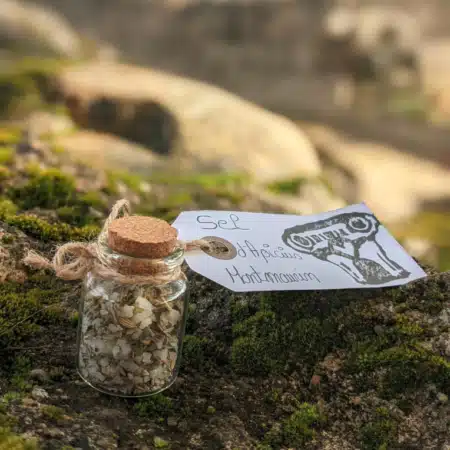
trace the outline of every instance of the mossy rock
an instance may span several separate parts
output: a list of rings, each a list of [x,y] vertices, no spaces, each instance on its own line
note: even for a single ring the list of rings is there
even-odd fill
[[[420,347],[420,343],[433,332],[426,322],[413,322],[406,316],[394,312],[397,306],[437,318],[449,300],[448,281],[442,281],[436,274],[426,281],[420,281],[396,289],[290,292],[275,292],[234,298],[227,291],[215,288],[215,300],[197,298],[201,306],[194,316],[201,320],[198,314],[221,317],[229,323],[221,322],[220,330],[229,330],[228,337],[222,338],[229,342],[231,334],[232,344],[228,354],[233,369],[238,373],[254,376],[265,376],[276,373],[280,374],[300,368],[306,375],[319,370],[318,365],[327,355],[337,351],[345,351],[348,356],[346,370],[364,381],[369,386],[378,387],[380,394],[391,398],[401,395],[405,395],[427,382],[434,382],[444,393],[449,389],[450,364],[446,359]],[[195,357],[202,367],[206,347],[213,344],[192,336],[187,342],[187,355]],[[190,332],[195,332],[196,326],[203,328],[208,325],[191,318]],[[223,310],[231,307],[234,315],[227,315]],[[217,323],[211,323],[211,336]],[[229,302],[223,302],[225,297],[229,298]]]
[[[27,439],[10,431],[9,428],[0,427],[0,450],[38,450],[37,439]]]
[[[19,108],[30,110],[41,105],[41,101],[38,90],[31,80],[18,78],[14,75],[4,75],[0,75],[0,117],[7,117],[16,113]]]
[[[78,226],[95,225],[98,221],[98,217],[90,214],[90,207],[105,210],[107,206],[98,192],[78,192],[74,178],[54,168],[45,170],[38,169],[29,169],[27,180],[9,187],[5,192],[8,201],[13,203],[23,211],[39,209],[53,210],[63,223],[53,225],[53,228],[60,228],[62,232],[67,225]],[[20,227],[47,228],[41,220],[23,216],[19,218],[9,218]],[[0,214],[3,210],[3,217],[8,212],[4,209],[8,204],[3,202],[3,208],[0,208]]]
[[[393,233],[395,233],[398,239],[413,238],[417,238],[426,240],[439,247],[450,248],[450,214],[442,212],[423,212],[410,220],[406,223],[402,223],[397,225],[392,228]]]
[[[283,445],[296,448],[302,448],[305,444],[316,436],[316,429],[325,422],[325,418],[316,405],[303,403],[285,420],[281,424],[277,423],[265,436],[265,443],[277,448]]]
[[[397,442],[398,424],[396,419],[392,417],[388,410],[380,407],[376,409],[373,419],[362,427],[360,431],[360,439],[363,450],[386,450],[392,447]]]
[[[27,280],[25,284],[9,282],[0,284],[0,347],[4,347],[10,345],[16,345],[24,339],[33,335],[43,326],[54,323],[60,319],[60,310],[59,306],[61,299],[71,291],[71,286],[55,280],[50,276]]]
[[[0,74],[0,117],[21,116],[38,108],[45,108],[45,104],[57,102],[61,100],[58,88],[56,75],[63,66],[62,62],[51,60],[25,59],[6,67]]]
[[[17,126],[8,125],[0,125],[0,145],[5,146],[11,146],[17,144],[20,140],[22,132],[21,128]]]

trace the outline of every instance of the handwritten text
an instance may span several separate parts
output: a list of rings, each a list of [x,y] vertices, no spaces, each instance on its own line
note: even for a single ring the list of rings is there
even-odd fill
[[[264,259],[267,264],[270,259],[294,259],[301,260],[303,259],[302,255],[297,252],[291,252],[285,251],[283,247],[279,246],[274,249],[271,248],[269,244],[263,244],[261,249],[256,248],[254,244],[247,240],[242,243],[238,242],[236,244],[237,249],[237,253],[240,257],[245,258],[248,256],[252,256],[255,258],[260,258]]]
[[[201,229],[215,229],[219,228],[225,230],[249,230],[249,228],[244,228],[240,227],[237,223],[239,221],[239,217],[234,214],[230,214],[227,219],[214,220],[211,216],[207,215],[203,215],[197,216],[197,223],[204,225],[209,225],[207,226],[200,226]]]
[[[306,273],[293,272],[289,273],[265,272],[257,271],[253,266],[249,266],[250,272],[241,273],[233,264],[232,270],[227,268],[226,271],[230,277],[233,284],[237,283],[248,284],[254,284],[269,283],[276,284],[280,283],[282,284],[315,281],[320,283],[319,278],[314,274],[310,272]]]

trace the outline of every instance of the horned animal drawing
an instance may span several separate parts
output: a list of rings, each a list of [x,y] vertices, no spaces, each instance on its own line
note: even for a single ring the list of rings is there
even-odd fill
[[[405,270],[396,262],[389,258],[384,250],[376,240],[380,224],[374,215],[366,213],[344,213],[325,220],[295,226],[285,230],[282,236],[283,243],[300,253],[312,255],[320,260],[329,262],[341,268],[357,282],[361,284],[381,284],[394,280],[408,277],[410,273]]]

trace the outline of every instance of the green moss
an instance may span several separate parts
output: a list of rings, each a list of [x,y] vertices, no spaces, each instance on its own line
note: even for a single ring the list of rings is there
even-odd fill
[[[108,206],[106,202],[102,197],[99,192],[94,191],[90,191],[80,195],[79,200],[80,202],[98,209],[104,209]]]
[[[207,410],[207,414],[208,414],[212,415],[216,413],[216,408],[212,406],[208,406]]]
[[[391,226],[391,231],[397,239],[413,238],[424,239],[439,247],[450,248],[450,213],[446,212],[423,212],[405,222]]]
[[[161,438],[156,436],[155,438],[154,436],[154,442],[155,448],[170,448],[170,443]]]
[[[52,145],[50,148],[53,153],[57,155],[64,154],[66,151],[64,147],[60,145]]]
[[[272,446],[278,447],[281,445],[297,448],[302,448],[306,443],[314,438],[316,434],[316,429],[325,422],[325,419],[316,406],[308,403],[302,403],[299,408],[280,424],[275,424],[271,430],[265,435],[265,443]]]
[[[287,194],[294,195],[298,194],[299,188],[309,180],[302,178],[293,178],[295,179],[283,180],[277,181],[270,184],[267,187],[269,191],[279,194]]]
[[[450,270],[450,247],[444,248],[445,247],[438,249],[438,266],[439,270],[443,272],[448,271]]]
[[[280,401],[282,393],[282,390],[278,388],[275,388],[266,393],[264,399],[267,403],[275,405]]]
[[[9,179],[12,175],[12,173],[10,169],[9,168],[2,165],[0,165],[0,181],[3,181]]]
[[[25,57],[20,60],[16,61],[14,65],[14,70],[16,74],[20,74],[21,76],[30,78],[36,83],[43,93],[49,80],[59,73],[67,64],[67,62],[61,59],[26,57]]]
[[[79,314],[76,310],[70,317],[70,321],[73,328],[77,328],[79,323]]]
[[[208,339],[195,336],[191,335],[186,335],[183,341],[183,366],[199,369],[203,367],[207,359],[207,355],[208,347],[210,343]]]
[[[0,116],[7,116],[17,114],[22,116],[31,111],[37,108],[45,109],[46,104],[56,102],[58,96],[56,86],[56,75],[63,66],[63,62],[55,60],[46,60],[34,58],[26,58],[8,66],[3,67],[3,71],[0,75]]]
[[[0,200],[0,216],[5,216],[14,215],[16,214],[18,209],[16,205],[10,200],[5,199],[7,200]]]
[[[149,398],[140,400],[135,404],[133,408],[136,413],[141,417],[154,418],[167,417],[171,412],[173,408],[173,404],[171,399],[167,397],[162,394],[158,394]]]
[[[18,421],[16,417],[12,416],[7,413],[7,402],[2,399],[0,399],[0,428],[5,427],[12,427],[16,425]]]
[[[106,171],[107,179],[108,191],[112,194],[117,194],[118,192],[117,185],[120,181],[122,183],[135,193],[141,193],[141,186],[143,181],[144,181],[143,177],[128,172],[114,171]]]
[[[8,146],[4,145],[0,145],[0,164],[6,165],[12,163],[14,159],[15,153],[15,149],[14,147],[10,145]]]
[[[0,427],[0,450],[38,450],[38,445],[36,439],[27,439],[14,433],[9,430],[11,429],[4,427]]]
[[[250,181],[248,175],[227,173],[211,173],[182,175],[171,173],[159,173],[151,176],[150,181],[157,184],[172,185],[197,186],[205,189],[212,188],[230,188],[244,185]]]
[[[169,209],[168,210],[182,207],[183,205],[187,205],[191,203],[193,199],[191,193],[184,191],[179,191],[181,192],[176,192],[169,195],[164,201],[165,208]]]
[[[272,447],[270,445],[262,443],[258,443],[256,446],[256,450],[272,450]],[[235,450],[239,450],[241,449],[237,449]]]
[[[6,393],[2,396],[1,401],[6,404],[9,404],[22,399],[24,397],[24,393],[23,392],[19,392],[11,391]]]
[[[338,351],[348,356],[342,369],[352,377],[359,392],[376,389],[382,397],[396,399],[405,398],[428,382],[434,383],[442,392],[447,393],[450,385],[449,363],[442,358],[420,347],[420,341],[434,333],[422,314],[408,315],[404,313],[416,309],[426,313],[439,314],[449,297],[446,285],[438,279],[429,278],[425,281],[394,289],[349,291],[321,292],[278,293],[260,294],[258,311],[254,314],[255,303],[231,302],[234,340],[231,347],[231,364],[235,372],[253,376],[281,373],[296,369],[300,363],[302,370],[310,376],[323,370],[317,365],[328,354]],[[401,305],[400,312],[395,313],[390,306]],[[429,302],[435,303],[432,309]]]
[[[24,209],[30,209],[38,207],[48,209],[55,209],[72,204],[74,203],[76,194],[75,189],[75,182],[73,178],[63,173],[57,169],[49,169],[33,175],[24,186],[12,188],[9,194],[10,198]]]
[[[41,407],[41,411],[44,416],[45,417],[54,421],[59,421],[65,416],[65,412],[62,408],[52,405],[44,405]]]
[[[316,432],[314,428],[323,422],[324,418],[320,413],[317,406],[305,403],[300,406],[300,408],[296,411],[285,421],[283,428],[284,441],[291,446],[300,446],[315,437]]]
[[[42,101],[36,86],[32,80],[18,76],[14,73],[4,73],[0,75],[0,117],[8,117],[15,114],[31,110],[34,107],[41,105]]]
[[[237,323],[242,322],[252,316],[257,312],[257,308],[254,308],[249,302],[244,299],[240,297],[235,297],[230,300],[230,309],[233,323]]]
[[[20,127],[15,127],[11,125],[6,126],[8,127],[4,127],[0,126],[0,145],[4,146],[5,145],[13,145],[17,144],[20,140],[21,139],[22,131]]]
[[[87,225],[80,227],[73,227],[65,223],[51,224],[44,220],[34,216],[23,214],[17,216],[3,213],[0,208],[0,219],[9,225],[17,228],[25,233],[37,238],[44,242],[54,241],[58,242],[75,241],[77,240],[86,241],[94,239],[98,234],[100,230],[96,225]]]
[[[422,93],[410,92],[402,92],[400,89],[398,92],[394,93],[387,103],[387,107],[388,113],[397,116],[410,120],[426,122],[429,118],[429,112],[432,107],[428,99]]]
[[[11,244],[14,240],[13,236],[8,234],[4,234],[0,239],[2,244],[7,244],[5,245]]]
[[[389,297],[397,305],[401,305],[411,310],[417,310],[424,313],[434,315],[440,314],[449,295],[445,288],[443,289],[442,284],[434,280],[430,279],[427,282],[426,292],[424,290],[423,285],[414,283],[401,288],[402,289],[391,289],[389,292]]]
[[[47,325],[61,320],[61,315],[51,310],[54,306],[58,307],[61,300],[72,288],[67,284],[59,281],[50,276],[46,276],[43,280],[39,282],[27,281],[23,284],[15,283],[6,283],[0,284],[0,348],[5,348],[11,345],[15,346],[26,338],[38,331],[41,325]]]
[[[397,441],[398,425],[396,421],[390,417],[390,415],[386,408],[377,408],[374,420],[363,426],[360,430],[360,439],[363,450],[387,450],[393,446]]]
[[[278,322],[275,314],[270,311],[260,311],[250,318],[234,326],[234,331],[235,339],[232,346],[231,360],[232,366],[236,372],[247,374],[264,374],[282,370],[283,366],[284,367],[287,347],[283,344],[286,334]]]
[[[283,371],[291,356],[295,355],[296,360],[313,363],[326,353],[333,343],[333,334],[337,325],[328,320],[321,320],[317,318],[299,319],[282,317],[272,310],[261,310],[251,317],[237,324],[233,328],[235,339],[232,346],[231,362],[234,369],[239,373],[254,374],[264,374]]]
[[[418,337],[423,335],[426,331],[424,327],[418,324],[411,321],[408,317],[404,315],[398,314],[396,317],[396,329],[402,334],[413,337],[413,336]]]
[[[16,426],[18,422],[18,420],[16,417],[0,412],[0,428],[4,427],[8,427],[10,428]]]
[[[7,193],[8,197],[24,210],[39,208],[52,210],[56,210],[59,218],[66,223],[75,226],[81,226],[91,224],[96,222],[99,219],[90,214],[90,207],[101,208],[107,208],[99,193],[95,192],[80,193],[76,190],[75,181],[73,177],[63,173],[57,169],[42,170],[37,167],[29,167],[27,171],[29,178],[26,183],[21,186],[15,186],[10,188]]]
[[[163,198],[158,197],[153,199],[151,210],[147,209],[145,213],[171,221],[184,209],[191,209],[201,205],[205,208],[214,208],[218,199],[223,199],[229,201],[232,205],[237,206],[243,201],[244,197],[242,193],[245,186],[245,180],[249,179],[241,175],[225,174],[197,174],[183,175],[163,173],[161,174],[152,175],[149,181],[153,185],[170,189],[168,195]]]
[[[23,392],[30,390],[32,386],[29,382],[28,377],[29,373],[31,369],[31,362],[29,358],[22,356],[18,356],[14,361],[12,370],[13,374],[11,378],[11,385],[16,391]]]
[[[363,348],[358,349],[348,362],[349,369],[361,375],[361,373],[369,378],[373,376],[381,395],[387,398],[394,398],[401,394],[414,392],[426,383],[434,383],[445,393],[450,393],[450,362],[419,346],[420,345],[410,343],[384,349],[378,344],[370,344]]]

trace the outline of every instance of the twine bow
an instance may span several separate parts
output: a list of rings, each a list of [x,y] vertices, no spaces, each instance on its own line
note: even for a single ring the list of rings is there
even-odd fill
[[[56,276],[65,280],[81,280],[90,272],[99,277],[105,279],[114,280],[124,284],[142,284],[161,285],[179,279],[183,274],[180,266],[170,268],[161,260],[148,261],[149,273],[144,275],[132,274],[123,274],[119,272],[112,259],[106,256],[108,230],[112,221],[120,217],[130,215],[130,203],[123,198],[114,205],[98,237],[96,242],[87,243],[79,242],[70,242],[59,246],[52,260],[48,260],[34,251],[29,251],[23,262],[32,267],[39,269],[50,269],[54,271]],[[202,249],[211,249],[211,244],[205,240],[195,240],[191,241],[178,241],[178,245],[186,252]]]

